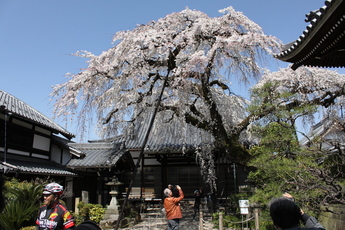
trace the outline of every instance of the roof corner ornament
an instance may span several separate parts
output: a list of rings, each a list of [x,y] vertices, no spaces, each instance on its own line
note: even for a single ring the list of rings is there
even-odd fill
[[[317,17],[317,16],[320,11],[319,8],[318,10],[314,10],[309,12],[309,13],[305,15],[306,17],[305,22],[310,22]]]

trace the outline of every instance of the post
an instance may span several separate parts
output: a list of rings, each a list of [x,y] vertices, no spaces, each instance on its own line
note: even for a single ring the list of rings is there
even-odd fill
[[[83,202],[88,204],[89,202],[89,192],[87,191],[82,191],[82,200]]]
[[[259,209],[257,208],[254,209],[255,221],[255,230],[259,230]]]
[[[223,230],[223,212],[219,212],[219,230]]]
[[[199,230],[203,230],[203,215],[202,211],[200,211],[199,216]]]
[[[75,200],[75,214],[79,214],[79,210],[78,205],[80,202],[80,197],[76,197]]]

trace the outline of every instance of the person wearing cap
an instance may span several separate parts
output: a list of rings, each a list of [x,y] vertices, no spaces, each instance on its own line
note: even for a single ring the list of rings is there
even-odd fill
[[[180,202],[184,197],[184,193],[179,185],[175,185],[179,193],[179,197],[174,197],[172,191],[168,188],[167,187],[164,191],[164,196],[166,197],[164,200],[164,207],[168,224],[168,230],[178,230],[179,228],[179,221],[182,217],[182,214]]]
[[[49,183],[44,187],[43,196],[43,206],[40,207],[37,219],[36,220],[36,230],[67,230],[74,229],[75,223],[72,215],[64,205],[60,203],[60,197],[63,192],[63,186],[56,183]]]

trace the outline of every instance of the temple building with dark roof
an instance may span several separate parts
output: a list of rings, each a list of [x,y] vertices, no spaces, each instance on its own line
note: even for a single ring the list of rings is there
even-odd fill
[[[29,181],[36,178],[48,178],[62,184],[73,196],[66,198],[66,203],[71,210],[75,207],[76,199],[82,197],[86,190],[88,194],[87,202],[105,205],[109,204],[111,188],[106,184],[115,176],[122,184],[119,188],[120,196],[126,192],[131,182],[135,166],[138,162],[148,128],[150,114],[144,114],[141,121],[137,120],[124,134],[115,137],[102,140],[91,140],[86,143],[76,143],[71,140],[74,136],[73,134],[19,99],[5,92],[0,89],[0,104],[1,108],[0,119],[0,171],[7,176]],[[202,145],[212,145],[214,137],[208,133],[193,126],[174,120],[170,120],[161,128],[153,127],[152,131],[144,148],[143,158],[133,184],[133,192],[129,197],[134,200],[143,199],[148,202],[154,201],[161,202],[163,189],[169,184],[178,184],[184,188],[186,197],[193,197],[193,193],[196,188],[203,187],[205,192],[210,192],[200,173],[200,166],[196,159],[195,150]],[[231,164],[219,156],[216,160],[220,195],[224,197],[237,191],[245,183],[246,175],[243,166]]]
[[[324,5],[319,9],[312,11],[306,15],[306,20],[309,24],[298,39],[288,44],[284,45],[280,53],[276,55],[276,58],[283,61],[292,63],[291,68],[295,70],[300,66],[324,67],[329,68],[337,68],[345,66],[345,0],[327,0]]]

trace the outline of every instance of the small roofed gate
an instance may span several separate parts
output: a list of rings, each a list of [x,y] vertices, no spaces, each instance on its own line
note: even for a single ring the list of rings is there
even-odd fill
[[[206,187],[200,174],[200,168],[196,164],[180,163],[181,164],[165,165],[166,166],[160,165],[150,165],[144,166],[143,171],[139,171],[133,183],[132,192],[130,199],[137,199],[141,197],[135,192],[136,188],[142,188],[142,198],[148,198],[146,191],[153,191],[154,195],[153,198],[158,199],[162,199],[163,190],[168,187],[168,184],[176,185],[180,185],[184,192],[187,199],[193,197],[193,191],[201,187],[204,188]],[[124,186],[128,187],[132,174],[128,173],[123,176]]]
[[[111,191],[111,187],[106,184],[112,180],[115,175],[121,182],[121,175],[126,171],[131,172],[134,166],[130,153],[124,150],[121,141],[108,142],[104,141],[91,141],[88,143],[70,143],[71,151],[79,153],[79,157],[73,157],[67,165],[68,168],[78,173],[79,177],[74,179],[75,186],[74,187],[74,195],[77,197],[82,197],[82,193],[85,191],[89,192],[88,201],[91,203],[106,205],[110,202],[112,196],[108,193]]]
[[[163,190],[170,184],[175,185],[180,185],[184,192],[186,198],[194,198],[194,192],[196,189],[203,188],[204,196],[211,192],[209,186],[205,184],[204,179],[200,172],[200,166],[196,164],[195,155],[193,154],[169,153],[171,154],[159,154],[161,155],[146,154],[141,168],[135,178],[130,199],[136,199],[143,198],[149,201],[151,197],[147,197],[148,191],[153,191],[155,199],[162,199]],[[218,160],[216,165],[217,177],[217,190],[215,194],[217,198],[225,199],[229,196],[238,192],[240,187],[246,184],[245,182],[247,175],[243,166]],[[123,194],[128,186],[132,176],[132,173],[126,173],[121,175],[121,181],[124,182]]]

